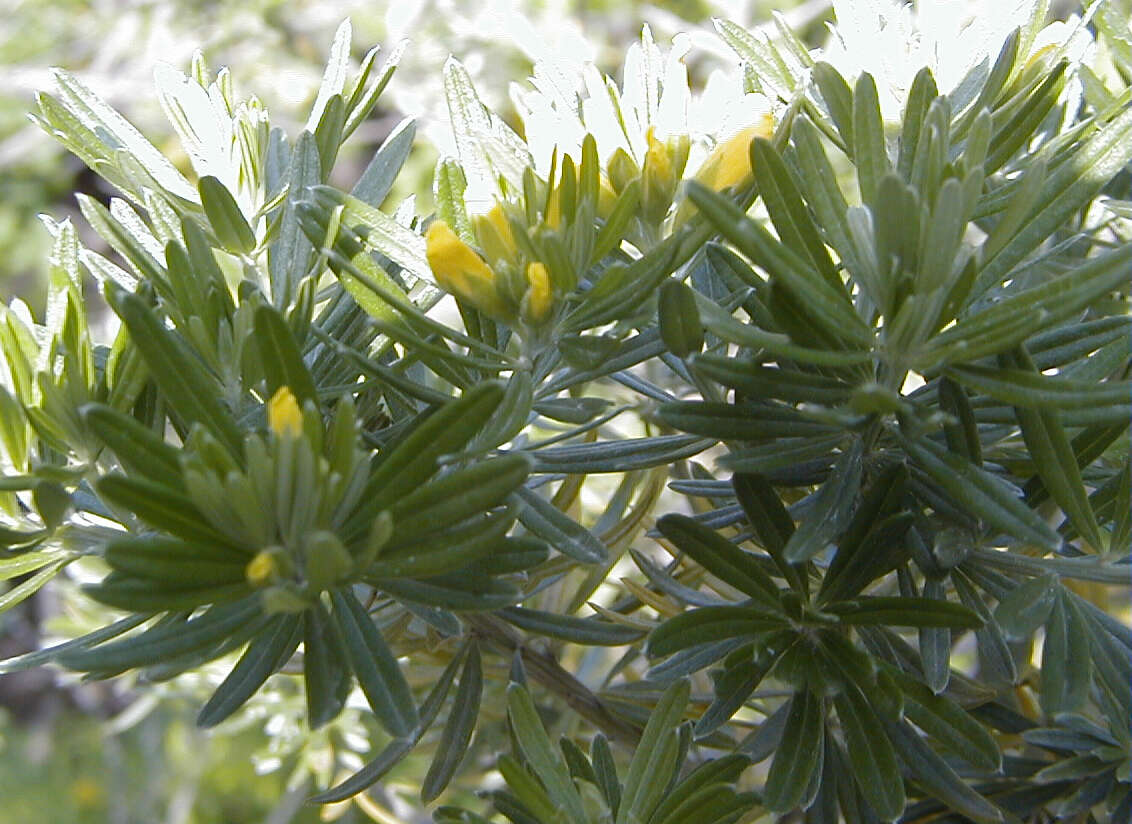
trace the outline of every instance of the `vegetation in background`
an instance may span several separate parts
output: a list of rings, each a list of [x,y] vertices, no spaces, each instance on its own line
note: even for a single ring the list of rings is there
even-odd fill
[[[189,162],[176,164],[74,75],[58,71],[35,120],[116,191],[108,203],[80,193],[79,211],[105,247],[82,243],[71,220],[47,221],[53,240],[43,318],[18,298],[0,312],[0,411],[3,611],[48,586],[64,606],[60,642],[0,663],[10,673],[47,664],[132,688],[140,735],[148,708],[189,700],[226,754],[267,733],[250,758],[283,820],[311,792],[322,816],[462,822],[660,824],[756,821],[1111,821],[1128,819],[1132,633],[1119,606],[1128,593],[1130,532],[1128,274],[1132,261],[1132,53],[1127,8],[1100,2],[1047,26],[1045,4],[1026,3],[1024,15],[971,17],[973,6],[923,2],[913,9],[878,1],[833,4],[839,22],[828,50],[811,50],[781,16],[760,30],[714,21],[737,64],[690,91],[687,38],[661,45],[646,26],[613,78],[588,61],[545,56],[510,94],[519,121],[489,106],[458,56],[435,67],[451,129],[433,174],[430,212],[393,188],[415,144],[416,123],[402,120],[356,176],[336,170],[341,147],[365,126],[408,52],[392,45],[351,61],[352,25],[340,25],[306,122],[287,129],[198,53],[187,72],[160,70],[157,95]],[[118,322],[106,332],[88,322],[83,280],[93,277]],[[76,768],[74,803],[98,804],[110,776]],[[218,784],[193,814],[240,820]],[[962,53],[931,46],[933,33],[956,30],[966,38]]]

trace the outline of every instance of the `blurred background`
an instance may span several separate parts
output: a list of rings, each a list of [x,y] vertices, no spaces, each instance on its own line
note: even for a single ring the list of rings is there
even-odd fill
[[[588,48],[600,68],[612,73],[620,66],[625,45],[638,38],[642,21],[650,25],[658,42],[665,44],[675,32],[700,30],[689,64],[693,81],[704,78],[715,54],[730,61],[729,52],[709,33],[711,17],[725,17],[740,23],[769,22],[772,10],[797,10],[820,41],[828,0],[661,0],[432,0],[296,2],[261,0],[236,4],[188,0],[0,0],[0,250],[0,296],[26,295],[34,308],[49,237],[35,216],[42,212],[59,219],[75,211],[73,192],[107,197],[100,181],[26,118],[38,91],[51,88],[51,67],[65,67],[124,114],[169,156],[188,165],[153,93],[153,67],[161,61],[187,72],[194,51],[200,48],[213,70],[230,65],[237,88],[262,99],[274,121],[296,133],[314,98],[335,28],[347,16],[353,21],[355,60],[377,43],[388,49],[404,38],[411,43],[379,110],[348,144],[335,172],[352,181],[387,133],[405,116],[443,116],[440,70],[448,54],[458,55],[467,65],[486,103],[508,117],[508,83],[524,80],[531,66],[532,37],[516,44],[516,32],[531,31],[551,49]],[[414,192],[427,199],[435,153],[420,140],[416,153],[393,198]]]

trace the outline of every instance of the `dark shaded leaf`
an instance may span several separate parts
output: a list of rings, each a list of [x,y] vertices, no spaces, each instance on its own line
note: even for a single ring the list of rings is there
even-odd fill
[[[367,611],[351,592],[335,591],[330,594],[334,605],[334,618],[341,631],[348,659],[371,708],[387,730],[395,737],[411,738],[417,730],[420,720],[411,692],[397,662]]]
[[[818,491],[812,508],[793,534],[784,550],[784,557],[791,563],[807,560],[820,552],[847,526],[859,490],[863,466],[863,443],[856,438],[849,448],[843,450],[830,476]]]
[[[376,583],[383,590],[397,599],[426,606],[457,611],[489,611],[512,605],[522,599],[522,592],[515,584],[485,575],[460,572],[447,575],[440,575],[419,579],[382,579]]]
[[[928,598],[910,597],[862,596],[850,601],[841,601],[826,605],[823,610],[838,615],[842,622],[851,625],[864,625],[877,624],[893,626],[933,627],[947,627],[955,629],[975,629],[983,626],[983,621],[977,614],[960,604]]]
[[[422,783],[421,797],[422,803],[429,803],[439,796],[454,775],[469,745],[476,725],[483,689],[482,666],[478,646],[473,640],[468,648],[464,665],[460,677],[460,683],[437,747],[437,752]]]
[[[716,642],[729,638],[753,639],[764,633],[783,628],[788,624],[785,616],[752,607],[734,606],[720,606],[699,608],[673,617],[664,622],[650,634],[647,646],[649,656],[655,657],[664,656],[692,646]]]
[[[906,801],[903,782],[892,745],[883,731],[882,722],[859,689],[851,686],[833,699],[846,741],[850,762],[858,787],[870,805],[883,820],[894,821],[903,813]]]
[[[940,800],[953,810],[980,824],[991,824],[1004,820],[1001,811],[971,787],[969,783],[959,777],[946,761],[933,751],[906,722],[885,722],[885,731],[900,757],[918,782],[933,796]]]
[[[1001,768],[1002,755],[994,738],[983,724],[973,718],[951,699],[943,695],[936,695],[926,686],[914,678],[893,668],[886,667],[885,671],[891,675],[905,694],[904,707],[906,717],[954,754],[981,769],[995,771]]]
[[[453,399],[431,414],[383,458],[367,483],[363,498],[368,504],[362,509],[368,516],[357,515],[347,524],[347,530],[367,528],[374,515],[414,490],[437,471],[439,457],[458,452],[483,427],[501,401],[504,389],[500,383],[489,381],[476,385],[459,398]]]
[[[227,718],[244,704],[263,684],[270,676],[286,663],[296,649],[302,637],[302,616],[298,614],[287,614],[279,616],[251,642],[241,658],[217,688],[197,716],[197,725],[206,728],[214,726]]]
[[[699,315],[694,294],[689,286],[680,281],[669,279],[662,284],[658,294],[658,325],[661,337],[670,352],[681,358],[685,358],[692,354],[700,351],[704,342],[703,328]]]
[[[531,533],[547,542],[554,549],[584,564],[594,564],[605,563],[608,559],[608,553],[604,545],[590,530],[579,524],[533,490],[521,486],[516,492],[516,497],[522,503],[518,518]]]
[[[611,622],[554,613],[520,607],[508,607],[499,611],[499,615],[514,626],[534,634],[589,646],[620,646],[631,643],[645,635],[644,631]]]
[[[320,602],[316,607],[303,613],[304,632],[303,641],[304,652],[303,669],[308,716],[308,723],[311,729],[317,729],[337,716],[341,711],[350,688],[351,678],[339,629]]]
[[[1089,635],[1083,619],[1070,597],[1059,588],[1047,621],[1045,639],[1043,644],[1040,680],[1040,702],[1043,710],[1049,715],[1078,709],[1086,701],[1093,678],[1092,656],[1089,651]]]
[[[699,564],[725,582],[747,594],[764,609],[777,610],[779,606],[777,586],[754,557],[711,529],[684,515],[670,514],[662,517],[657,523],[657,527],[663,536]]]
[[[1019,539],[1054,551],[1060,547],[1061,539],[1042,517],[1020,500],[1014,487],[958,455],[952,454],[925,437],[913,439],[900,437],[902,444],[910,455],[941,488],[973,514],[977,515],[990,525]]]
[[[540,449],[530,452],[535,461],[533,471],[547,473],[587,474],[613,472],[626,472],[668,464],[697,455],[715,444],[715,440],[686,435],[669,435],[649,438],[637,438]]]
[[[526,480],[531,462],[525,454],[515,453],[476,462],[465,468],[454,470],[400,498],[390,511],[394,519],[394,541],[403,542],[416,536],[443,529],[487,510],[498,504]]]
[[[1001,627],[1006,638],[1011,641],[1018,641],[1030,638],[1038,627],[1045,623],[1057,599],[1058,583],[1056,576],[1047,574],[1022,583],[1001,599],[994,613],[995,619]]]
[[[182,622],[159,624],[139,634],[86,649],[74,649],[59,653],[54,657],[59,664],[68,668],[83,671],[108,670],[118,671],[160,663],[172,657],[194,651],[220,641],[260,614],[259,597],[251,597],[235,603],[215,606],[195,618]]]
[[[771,765],[763,795],[763,803],[768,809],[782,813],[791,811],[806,801],[807,790],[811,787],[813,777],[820,769],[825,730],[824,718],[825,714],[821,700],[808,691],[794,693],[776,754]]]

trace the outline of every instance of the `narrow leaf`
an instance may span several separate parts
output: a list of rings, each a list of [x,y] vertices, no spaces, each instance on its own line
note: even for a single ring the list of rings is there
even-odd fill
[[[808,691],[794,693],[782,734],[782,738],[771,766],[764,791],[764,804],[771,810],[782,813],[790,812],[801,804],[819,766],[825,731],[824,712],[821,700]]]
[[[695,561],[724,582],[741,590],[764,608],[775,610],[779,607],[778,588],[756,559],[713,530],[684,515],[670,514],[662,517],[657,523],[657,527],[663,536]]]
[[[728,638],[753,639],[767,632],[781,629],[788,624],[785,616],[750,607],[738,606],[708,606],[682,613],[664,622],[650,634],[647,646],[648,654],[652,657],[665,656],[689,647],[718,642]]]
[[[623,646],[641,638],[645,634],[642,630],[606,621],[601,621],[591,618],[582,618],[520,607],[507,607],[499,612],[500,617],[513,625],[533,634],[568,641],[575,644],[591,646]]]
[[[807,560],[823,550],[847,525],[859,489],[863,467],[862,455],[863,445],[859,439],[855,439],[850,447],[843,450],[829,477],[817,492],[817,496],[812,509],[793,534],[784,550],[784,557],[791,563]]]
[[[281,615],[256,638],[251,642],[243,655],[225,679],[217,688],[197,717],[197,725],[206,728],[214,726],[227,718],[247,701],[275,671],[285,664],[297,647],[302,637],[302,620],[299,614]]]
[[[255,236],[233,195],[218,178],[210,175],[201,178],[198,184],[201,202],[209,221],[221,244],[229,251],[240,254],[250,253],[256,246]]]
[[[258,597],[250,597],[235,603],[215,606],[198,616],[187,621],[157,625],[137,635],[103,644],[89,649],[68,651],[57,655],[56,659],[62,666],[82,671],[101,670],[119,671],[163,662],[175,656],[197,650],[220,641],[262,612]]]
[[[515,494],[521,505],[518,518],[531,533],[545,541],[560,552],[584,564],[594,564],[605,563],[608,559],[608,551],[602,542],[589,530],[558,509],[537,492],[526,487],[520,487]]]
[[[919,783],[933,796],[955,811],[980,824],[992,824],[1003,820],[1002,812],[972,788],[968,782],[960,778],[944,759],[932,750],[906,722],[893,723],[885,722],[885,731],[900,757]]]
[[[229,448],[234,456],[242,455],[242,435],[231,414],[220,400],[225,394],[184,342],[165,327],[154,311],[137,294],[128,294],[107,282],[106,298],[129,331],[131,339],[140,352],[153,379],[174,410],[188,422],[198,422],[207,428]]]
[[[901,441],[909,454],[941,488],[962,505],[992,526],[1020,540],[1037,544],[1049,550],[1057,550],[1061,544],[1060,536],[1034,511],[1019,499],[1014,488],[995,476],[925,438],[913,440],[901,437]]]
[[[452,779],[470,743],[477,721],[483,689],[482,665],[478,645],[473,640],[467,651],[466,658],[460,676],[460,683],[437,747],[437,752],[421,785],[421,801],[426,804],[436,799]]]
[[[561,755],[552,745],[539,718],[533,702],[525,687],[513,683],[508,687],[507,694],[508,713],[514,734],[525,757],[545,788],[550,801],[560,809],[571,824],[586,824],[587,818],[579,795]]]
[[[851,685],[834,699],[849,752],[849,759],[858,787],[871,806],[883,820],[894,821],[903,813],[906,801],[903,782],[892,745],[883,731],[881,720],[858,688]]]
[[[351,592],[334,591],[331,595],[334,606],[334,617],[341,628],[347,653],[352,667],[372,709],[387,730],[395,737],[411,738],[419,724],[419,715],[409,687],[382,635],[365,609]]]
[[[278,311],[269,305],[264,304],[255,309],[255,337],[266,374],[268,396],[272,397],[279,388],[287,386],[300,406],[309,401],[318,404],[317,390],[290,328]]]

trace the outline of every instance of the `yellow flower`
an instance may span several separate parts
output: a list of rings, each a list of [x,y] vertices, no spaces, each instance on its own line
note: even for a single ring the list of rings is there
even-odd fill
[[[99,783],[88,777],[80,777],[71,785],[71,793],[78,807],[83,808],[95,807],[103,801],[105,794],[103,788]]]
[[[750,144],[756,137],[769,138],[773,136],[775,126],[773,116],[769,112],[761,115],[755,124],[748,126],[717,145],[697,170],[694,179],[706,186],[717,191],[742,183],[753,173],[750,156]],[[679,226],[692,214],[695,208],[689,200],[685,199],[678,209],[674,225]]]
[[[426,233],[426,256],[430,267],[439,285],[447,291],[488,314],[502,318],[508,315],[506,307],[499,297],[495,285],[495,273],[468,244],[464,243],[444,221],[437,220],[432,223]]]
[[[267,406],[267,415],[269,426],[277,436],[294,438],[299,436],[302,432],[303,420],[301,412],[295,397],[288,386],[281,386],[270,399]]]
[[[277,577],[279,568],[276,562],[275,553],[269,549],[265,549],[256,554],[248,563],[245,568],[245,578],[252,587],[261,588],[272,582]]]
[[[750,162],[750,144],[755,137],[769,138],[773,135],[774,127],[773,117],[768,113],[760,118],[759,122],[743,129],[731,137],[717,145],[694,176],[696,180],[717,191],[742,182],[753,172]]]
[[[529,287],[526,294],[526,312],[530,321],[539,323],[545,320],[551,309],[553,296],[549,274],[545,265],[539,262],[533,262],[528,265],[526,272]]]

